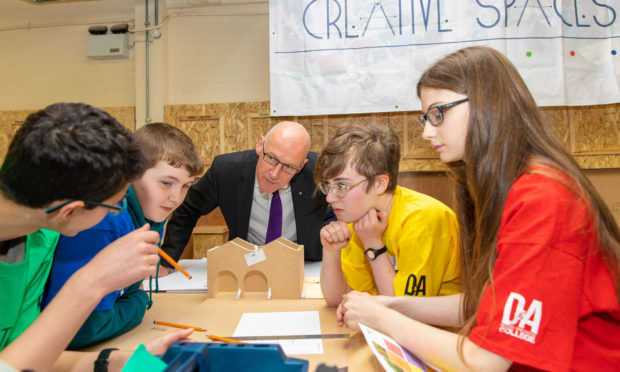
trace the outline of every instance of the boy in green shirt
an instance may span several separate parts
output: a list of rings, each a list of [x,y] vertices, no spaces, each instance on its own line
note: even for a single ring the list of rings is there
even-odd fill
[[[144,156],[131,133],[107,113],[87,105],[62,103],[52,105],[29,116],[13,138],[0,171],[0,304],[0,367],[9,366],[16,369],[49,370],[62,354],[60,362],[91,370],[97,353],[70,354],[62,352],[103,295],[154,274],[158,262],[157,247],[159,236],[146,225],[112,243],[72,276],[45,310],[39,314],[39,304],[59,234],[71,236],[96,224],[110,211],[121,211],[124,206],[123,200],[130,182],[141,176],[145,169]],[[187,336],[188,332],[176,332],[147,344],[153,354],[163,353],[170,343]],[[120,369],[130,356],[130,352],[116,351],[109,356],[110,367]]]

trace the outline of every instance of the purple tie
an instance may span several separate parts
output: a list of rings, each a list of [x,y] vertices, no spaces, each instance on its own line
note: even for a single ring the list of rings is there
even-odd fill
[[[266,236],[265,243],[266,244],[278,238],[282,235],[282,205],[279,193],[279,191],[274,191],[271,202],[269,215],[269,219]]]

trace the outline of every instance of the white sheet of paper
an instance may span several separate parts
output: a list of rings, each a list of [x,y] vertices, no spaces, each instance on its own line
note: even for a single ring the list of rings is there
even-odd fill
[[[255,313],[244,313],[241,318],[235,331],[232,337],[251,336],[280,336],[321,334],[319,315],[318,311],[304,311],[300,312],[277,312]],[[279,343],[287,355],[312,354],[323,354],[323,344],[321,339],[298,339],[290,340],[264,340],[250,341],[253,343]]]
[[[293,340],[287,339],[283,340],[263,340],[243,341],[249,343],[272,344],[276,343],[280,345],[287,356],[292,355],[315,354],[323,354],[323,345],[321,339],[295,339]]]
[[[166,276],[159,277],[158,282],[160,291],[169,291],[206,292],[207,288],[207,269],[206,258],[200,259],[186,259],[178,261],[179,265],[185,269],[193,278],[189,279],[183,274],[177,270]],[[143,287],[147,292],[149,288],[149,279],[143,281]],[[152,288],[155,289],[155,277],[152,280]]]

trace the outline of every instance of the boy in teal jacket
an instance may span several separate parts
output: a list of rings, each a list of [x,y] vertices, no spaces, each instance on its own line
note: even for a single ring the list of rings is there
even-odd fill
[[[96,254],[113,241],[149,223],[150,229],[158,232],[162,236],[165,222],[169,214],[182,203],[189,188],[203,171],[203,164],[191,139],[179,129],[164,123],[155,123],[141,127],[135,132],[135,136],[147,160],[147,169],[143,175],[132,183],[125,196],[127,210],[117,214],[110,213],[97,225],[74,236],[61,236],[58,243],[43,304],[44,307],[52,300],[69,277],[92,259]],[[68,349],[77,349],[97,344],[127,332],[141,322],[148,304],[148,295],[140,287],[141,281],[130,286],[106,295],[88,318],[70,344]]]

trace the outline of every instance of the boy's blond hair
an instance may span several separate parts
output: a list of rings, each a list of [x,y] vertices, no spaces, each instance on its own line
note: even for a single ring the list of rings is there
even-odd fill
[[[197,176],[203,173],[204,167],[203,163],[193,142],[186,134],[177,128],[165,123],[152,123],[144,126],[136,130],[134,134],[147,160],[147,169],[156,165],[158,161],[163,161],[174,167],[185,167],[191,176]]]

